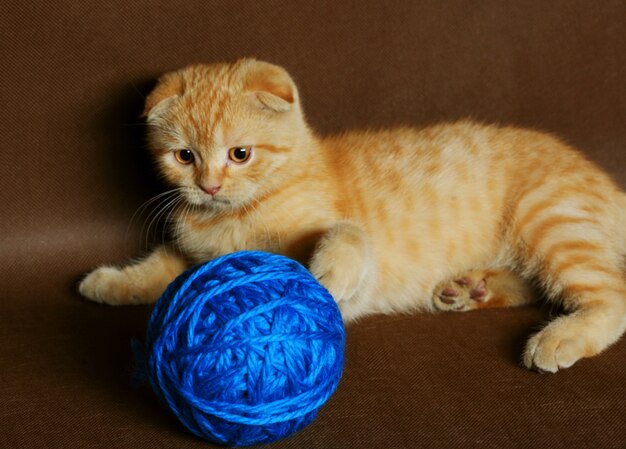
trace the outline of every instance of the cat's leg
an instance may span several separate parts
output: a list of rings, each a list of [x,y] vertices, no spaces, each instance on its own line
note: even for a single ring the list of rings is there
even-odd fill
[[[92,301],[114,305],[146,304],[155,302],[172,280],[186,269],[188,264],[181,255],[169,248],[163,246],[158,248],[144,259],[121,268],[109,266],[102,266],[89,273],[82,281],[79,286],[79,292],[84,296]]]
[[[442,282],[433,290],[433,304],[436,309],[442,311],[465,311],[491,307],[512,307],[526,305],[535,301],[537,296],[528,282],[510,270],[504,269],[500,270],[484,270],[470,271]]]
[[[517,221],[512,234],[519,239],[520,254],[528,267],[535,270],[545,286],[548,297],[561,301],[568,314],[555,319],[528,341],[524,356],[524,365],[545,372],[554,372],[572,365],[581,358],[594,356],[616,342],[626,329],[626,284],[622,267],[622,256],[614,248],[616,239],[610,208],[603,209],[602,205],[609,202],[598,202],[599,192],[582,192],[576,198],[543,200],[527,201],[526,206],[519,208],[530,210]]]
[[[553,259],[546,268],[552,294],[559,296],[569,314],[556,319],[529,340],[525,349],[524,364],[529,368],[535,368],[541,371],[554,372],[572,365],[581,358],[594,356],[615,342],[623,334],[626,327],[626,284],[619,264],[608,254],[604,258],[601,252],[597,254],[561,254],[558,261]]]
[[[355,297],[365,281],[367,276],[371,271],[372,263],[371,251],[367,236],[359,226],[349,221],[341,221],[327,231],[319,241],[313,254],[309,268],[311,272],[329,291],[340,306],[340,308]]]

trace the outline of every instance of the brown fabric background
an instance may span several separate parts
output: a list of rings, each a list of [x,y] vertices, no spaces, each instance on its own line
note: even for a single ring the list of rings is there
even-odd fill
[[[80,275],[101,262],[122,262],[146,249],[141,217],[129,226],[130,218],[140,204],[161,189],[143,149],[143,126],[138,118],[144,98],[158,74],[194,62],[208,62],[254,56],[286,66],[297,80],[310,122],[320,132],[398,124],[416,125],[464,117],[523,125],[555,132],[581,148],[626,187],[626,3],[620,0],[488,1],[439,0],[366,2],[358,1],[83,1],[27,2],[4,0],[0,6],[0,139],[0,448],[106,448],[211,447],[188,434],[156,401],[148,389],[132,390],[130,338],[143,336],[150,308],[108,308],[81,301],[74,290]],[[602,355],[556,375],[541,375],[523,370],[518,363],[525,339],[548,317],[548,311],[529,308],[431,316],[374,317],[348,329],[345,374],[339,389],[310,427],[274,448],[414,448],[453,447],[626,448],[626,345],[624,339]],[[147,239],[160,240],[159,232],[151,232]]]

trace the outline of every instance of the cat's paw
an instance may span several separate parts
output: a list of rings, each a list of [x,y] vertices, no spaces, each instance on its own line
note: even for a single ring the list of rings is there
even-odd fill
[[[593,351],[593,346],[585,336],[585,332],[577,326],[574,317],[566,316],[557,319],[529,339],[524,353],[523,362],[526,367],[537,371],[554,373],[561,369],[568,368],[581,358],[595,355],[596,351]]]
[[[102,266],[88,274],[79,284],[79,292],[86,298],[95,302],[113,305],[119,305],[138,304],[143,302],[135,290],[132,280],[127,273],[120,269],[108,266]]]
[[[455,279],[442,282],[433,290],[433,303],[436,309],[442,311],[465,311],[478,308],[490,299],[491,293],[489,289],[483,272],[469,272]]]
[[[337,226],[324,237],[314,254],[309,267],[312,274],[331,294],[337,303],[349,300],[356,295],[366,277],[369,257],[367,253],[367,248],[359,229],[352,225],[342,225]]]
[[[334,254],[328,251],[317,253],[312,261],[310,270],[313,275],[331,294],[337,303],[353,298],[357,292],[364,278],[364,270],[360,263],[355,263],[353,256],[349,255],[350,251],[341,251]]]

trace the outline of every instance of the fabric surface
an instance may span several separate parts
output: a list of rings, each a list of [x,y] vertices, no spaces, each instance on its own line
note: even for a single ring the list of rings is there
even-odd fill
[[[25,2],[9,0],[0,4],[0,133],[3,145],[0,165],[0,448],[106,448],[212,447],[185,431],[147,389],[133,390],[130,338],[144,338],[150,307],[111,308],[81,301],[75,289],[79,276],[100,263],[122,263],[163,238],[146,213],[130,219],[143,202],[162,190],[144,150],[143,100],[160,73],[194,62],[213,62],[253,56],[285,66],[296,79],[310,124],[322,134],[352,128],[417,125],[465,117],[522,125],[554,132],[584,151],[626,187],[626,5],[622,0],[486,1],[440,0],[367,2],[345,1],[87,1]],[[539,375],[519,367],[524,340],[548,318],[548,309],[526,308],[457,314],[372,317],[348,328],[344,375],[338,389],[311,426],[291,438],[272,445],[277,448],[584,447],[621,448],[626,447],[626,404],[624,399],[626,344],[624,338],[604,354],[556,375]]]

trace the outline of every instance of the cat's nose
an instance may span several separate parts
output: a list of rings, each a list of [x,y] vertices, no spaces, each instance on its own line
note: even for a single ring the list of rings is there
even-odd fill
[[[220,190],[221,186],[222,185],[215,185],[211,186],[202,186],[202,188],[204,191],[212,196],[215,196],[218,191]]]

